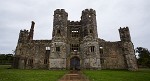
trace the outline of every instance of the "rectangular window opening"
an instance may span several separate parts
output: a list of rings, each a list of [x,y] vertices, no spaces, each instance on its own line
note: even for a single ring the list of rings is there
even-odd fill
[[[90,33],[93,33],[93,31],[94,30],[90,29]]]
[[[79,44],[71,44],[71,51],[79,51]]]
[[[46,47],[46,50],[50,50],[50,47]]]
[[[103,47],[99,47],[100,51],[100,54],[103,54]]]
[[[48,64],[48,59],[44,59],[44,64]]]
[[[89,48],[91,48],[91,52],[94,52],[94,48],[96,47],[92,46]]]
[[[71,36],[74,37],[79,37],[79,31],[77,30],[72,30],[71,32]]]
[[[33,63],[33,59],[29,59],[28,62],[29,65],[32,65]]]
[[[56,47],[56,51],[59,52],[60,52],[60,47]]]
[[[59,30],[57,30],[57,34],[60,34],[61,31]]]

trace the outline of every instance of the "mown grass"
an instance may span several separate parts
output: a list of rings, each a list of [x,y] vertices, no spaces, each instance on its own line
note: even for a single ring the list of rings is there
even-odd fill
[[[68,71],[62,70],[28,70],[14,69],[6,69],[10,67],[7,65],[0,65],[0,81],[56,81],[66,73]]]
[[[92,81],[150,81],[150,69],[138,69],[140,70],[135,72],[124,70],[101,70],[97,71],[93,70],[85,70],[83,71],[86,76]]]

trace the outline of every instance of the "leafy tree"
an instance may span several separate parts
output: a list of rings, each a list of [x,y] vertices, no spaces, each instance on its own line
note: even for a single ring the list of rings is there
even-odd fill
[[[13,60],[13,54],[0,54],[0,64],[11,64]]]
[[[136,53],[137,52],[139,57],[138,60],[138,64],[142,66],[150,67],[150,51],[148,49],[141,47],[137,47],[136,49]]]

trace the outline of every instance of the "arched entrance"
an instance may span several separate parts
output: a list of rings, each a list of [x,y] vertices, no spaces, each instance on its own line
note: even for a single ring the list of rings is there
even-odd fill
[[[70,69],[73,70],[80,70],[80,59],[79,58],[75,56],[76,57],[72,57],[70,60]]]

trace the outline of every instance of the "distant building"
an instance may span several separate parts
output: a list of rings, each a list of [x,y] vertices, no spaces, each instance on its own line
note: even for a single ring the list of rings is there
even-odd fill
[[[68,13],[63,9],[58,9],[54,11],[53,28],[52,39],[50,40],[33,40],[34,28],[34,24],[35,24],[32,20],[32,23],[30,31],[26,30],[21,30],[19,36],[18,43],[16,48],[14,60],[14,65],[13,63],[14,68],[25,69],[120,69],[137,70],[137,63],[135,55],[133,43],[131,41],[130,33],[128,27],[121,28],[119,29],[120,37],[121,41],[114,42],[106,41],[98,37],[97,29],[96,14],[95,10],[91,9],[86,9],[82,11],[81,21],[72,21],[68,20]]]

